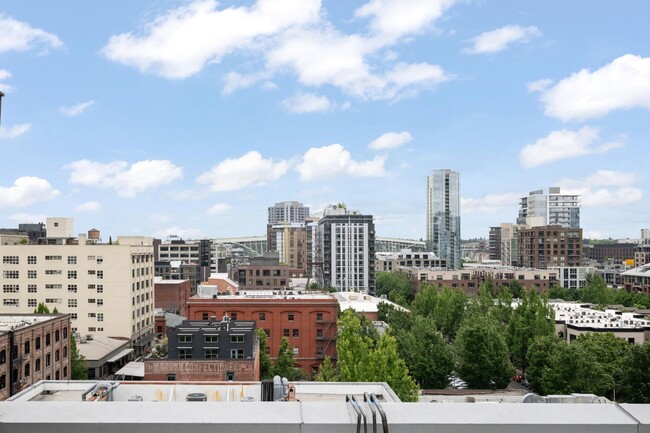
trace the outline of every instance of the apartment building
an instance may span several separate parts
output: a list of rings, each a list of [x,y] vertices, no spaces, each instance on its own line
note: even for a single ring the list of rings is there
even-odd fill
[[[12,314],[33,311],[39,303],[45,303],[50,310],[70,314],[72,330],[83,335],[96,333],[104,336],[129,338],[137,352],[148,347],[153,336],[154,310],[154,263],[152,239],[140,237],[120,237],[113,245],[88,243],[85,235],[80,235],[73,245],[68,243],[70,238],[66,237],[63,243],[32,245],[13,245],[1,246],[0,282],[2,289],[0,312]]]
[[[238,284],[239,290],[283,290],[289,288],[289,281],[291,274],[291,270],[289,266],[280,262],[276,253],[269,253],[264,257],[260,257],[250,258],[248,264],[237,267],[233,278]]]
[[[447,260],[437,257],[433,252],[425,252],[413,251],[409,248],[396,253],[376,253],[376,271],[389,272],[396,270],[400,267],[409,267],[421,269],[433,268],[442,269],[447,269]]]
[[[303,223],[310,215],[310,208],[305,206],[301,203],[296,201],[286,201],[284,202],[276,203],[275,205],[268,208],[268,224],[271,225],[283,223]]]
[[[432,251],[439,257],[447,260],[450,269],[459,269],[461,265],[461,247],[460,243],[461,237],[460,194],[460,177],[459,173],[448,169],[432,170],[427,179],[427,214],[426,218],[427,242],[427,250]]]
[[[557,225],[553,226],[542,226],[518,230],[518,265],[522,267],[542,269],[553,267],[562,267],[583,266],[583,258],[582,229],[576,228],[568,228]]]
[[[212,252],[213,246],[211,241],[207,239],[196,241],[186,241],[181,239],[173,238],[165,242],[157,243],[156,250],[156,262],[161,262],[156,267],[156,276],[160,276],[166,278],[174,278],[170,275],[175,272],[173,268],[177,268],[181,265],[193,266],[197,267],[198,273],[193,277],[186,275],[182,276],[183,279],[188,278],[195,280],[198,283],[206,281],[210,274],[213,265]],[[193,285],[195,290],[196,284]],[[214,264],[216,267],[216,260]]]
[[[267,227],[267,241],[268,251],[277,252],[280,262],[289,265],[291,276],[301,278],[312,275],[312,251],[314,232],[317,226],[316,222],[308,221],[304,221],[299,223],[289,223],[269,224]]]
[[[70,380],[71,376],[70,329],[70,315],[58,314],[0,314],[0,400],[4,400],[37,382],[43,380]]]
[[[313,375],[317,373],[320,365],[326,355],[336,359],[336,342],[338,310],[338,300],[328,293],[297,294],[293,292],[278,293],[255,291],[241,292],[237,295],[195,296],[188,301],[188,319],[209,321],[212,317],[221,318],[228,315],[233,321],[248,320],[255,321],[257,328],[264,329],[268,337],[269,352],[272,359],[276,357],[283,337],[287,337],[292,347],[296,364]]]
[[[551,225],[558,225],[567,228],[572,228],[576,229],[580,227],[580,215],[579,196],[574,194],[563,194],[559,187],[550,187],[545,195],[543,190],[538,190],[530,192],[528,196],[521,198],[519,213],[517,220],[517,224],[526,224],[532,227]]]

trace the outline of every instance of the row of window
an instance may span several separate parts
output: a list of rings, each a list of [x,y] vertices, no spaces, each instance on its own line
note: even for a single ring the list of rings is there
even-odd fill
[[[20,260],[19,256],[3,256],[3,264],[19,264]],[[47,255],[44,257],[46,261],[58,261],[62,260],[62,256],[58,255]],[[96,261],[97,265],[103,263],[103,256],[88,256],[88,261]],[[67,263],[71,265],[77,264],[77,256],[67,256]],[[37,264],[37,256],[27,256],[27,264]]]
[[[219,336],[216,334],[204,334],[204,343],[219,343]],[[178,343],[191,343],[194,336],[187,334],[178,334]],[[244,343],[245,339],[245,336],[240,334],[234,334],[230,336],[230,343]]]
[[[258,321],[266,321],[266,313],[261,311],[258,315]],[[238,315],[237,311],[228,313],[231,320],[237,320]],[[291,313],[287,313],[287,321],[295,321],[295,313],[289,312]],[[316,313],[316,321],[323,321],[324,319],[323,313]],[[209,312],[202,312],[202,320],[209,320]]]
[[[29,363],[25,363],[23,370],[23,378],[28,379],[31,374],[31,367]],[[6,374],[2,374],[0,377],[0,391],[6,388],[8,384]],[[62,378],[67,380],[68,374],[68,370],[67,366],[64,366],[62,372]],[[40,372],[40,360],[41,359],[37,360],[34,368],[34,372]],[[13,372],[13,382],[16,382],[18,379],[18,369],[16,368]],[[55,380],[60,380],[61,376],[60,371],[56,370],[55,373]],[[45,380],[50,380],[51,376],[47,374]]]
[[[192,359],[192,348],[178,348],[178,359]],[[219,348],[205,348],[204,351],[204,357],[209,359],[213,359],[218,358],[219,352]],[[230,349],[230,359],[244,359],[244,349]]]

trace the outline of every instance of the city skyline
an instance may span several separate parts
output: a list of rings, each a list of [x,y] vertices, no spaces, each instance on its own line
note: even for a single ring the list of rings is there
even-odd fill
[[[650,223],[645,174],[639,163],[649,157],[650,54],[643,41],[650,39],[650,31],[633,3],[612,6],[585,1],[531,3],[440,0],[321,2],[316,0],[184,1],[116,2],[84,8],[83,3],[67,0],[60,2],[17,2],[0,6],[0,89],[3,93],[0,144],[5,162],[0,178],[0,227],[16,227],[23,222],[44,222],[47,216],[74,217],[76,234],[97,227],[105,237],[138,234],[163,238],[173,234],[188,238],[264,235],[269,205],[296,199],[316,213],[329,204],[344,202],[349,208],[374,216],[378,236],[420,239],[426,238],[426,178],[429,171],[446,167],[462,175],[461,208],[463,238],[488,237],[489,227],[517,220],[519,200],[531,191],[554,186],[580,197],[580,221],[586,238],[636,238]]]

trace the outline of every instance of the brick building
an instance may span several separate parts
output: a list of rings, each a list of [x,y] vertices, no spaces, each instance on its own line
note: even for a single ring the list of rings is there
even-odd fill
[[[283,337],[287,337],[294,352],[294,359],[297,365],[307,372],[316,373],[325,356],[336,359],[336,343],[338,308],[338,300],[328,293],[304,294],[274,294],[270,291],[266,292],[249,291],[234,296],[200,297],[192,297],[188,302],[188,317],[192,320],[208,320],[212,317],[222,317],[226,314],[234,320],[254,320],[259,328],[264,329],[269,338],[267,342],[272,360],[276,357]]]
[[[71,372],[70,345],[70,316],[62,314],[0,314],[0,400],[4,400],[25,388],[41,380],[69,380]]]
[[[259,372],[258,340],[254,321],[231,320],[226,316],[219,322],[212,316],[208,321],[195,321],[185,320],[177,327],[168,329],[169,350],[167,359],[145,359],[145,380],[211,381],[218,380],[256,381],[260,379]]]
[[[557,225],[555,226],[544,226],[518,230],[518,266],[529,268],[544,269],[551,267],[561,267],[582,266],[583,260],[582,229],[578,228],[568,228]]]
[[[635,256],[635,250],[638,245],[633,243],[616,243],[612,244],[599,244],[587,246],[584,250],[586,258],[594,260],[601,264],[611,261],[618,262],[624,262],[628,260],[633,260]]]
[[[170,280],[157,277],[154,280],[154,308],[161,309],[170,310],[182,316],[186,316],[186,306],[187,300],[191,297],[192,287],[192,282],[189,280]]]

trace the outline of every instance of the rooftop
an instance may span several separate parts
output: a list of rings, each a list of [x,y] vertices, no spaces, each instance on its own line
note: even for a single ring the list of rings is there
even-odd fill
[[[407,311],[405,308],[386,299],[358,292],[335,292],[333,294],[338,301],[342,311],[348,309],[352,309],[357,312],[377,312],[379,303],[385,303],[390,305],[399,310]]]
[[[592,328],[597,327],[605,329],[650,329],[650,321],[645,318],[644,314],[636,311],[626,311],[614,308],[607,308],[603,311],[593,309],[589,304],[583,304],[560,301],[550,301],[549,304],[555,309],[555,318],[556,322],[565,322],[575,327],[579,327]]]
[[[60,314],[0,314],[0,333],[3,332],[13,331],[39,323],[45,322],[51,319],[63,316]]]
[[[220,294],[217,295],[218,299],[225,300],[250,299],[284,300],[289,299],[314,300],[318,299],[323,300],[332,299],[332,295],[327,292],[316,292],[280,291],[256,290],[251,290],[249,291],[239,291],[236,295]],[[207,294],[200,290],[192,299],[209,299],[213,298],[213,294],[209,293]]]

